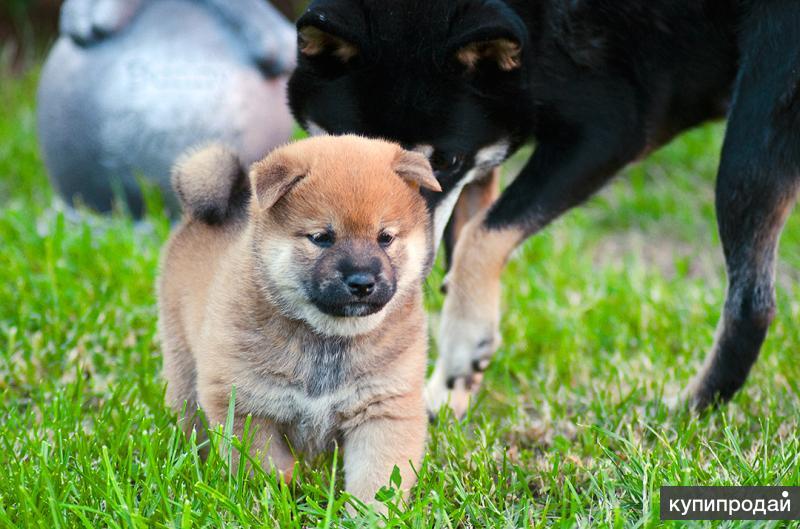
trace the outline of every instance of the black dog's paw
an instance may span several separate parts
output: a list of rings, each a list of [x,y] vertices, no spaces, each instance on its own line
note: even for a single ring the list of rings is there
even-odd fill
[[[429,419],[432,422],[436,420],[444,408],[449,408],[455,418],[460,419],[464,417],[473,398],[480,389],[483,377],[483,373],[476,372],[461,376],[442,377],[435,372],[425,387],[425,398]]]

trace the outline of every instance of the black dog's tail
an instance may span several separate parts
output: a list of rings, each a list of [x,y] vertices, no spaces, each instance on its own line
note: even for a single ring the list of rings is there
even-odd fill
[[[212,144],[185,153],[176,162],[172,171],[172,185],[180,201],[182,209],[186,215],[210,225],[220,225],[244,211],[250,194],[250,190],[246,173],[237,154],[233,150],[218,144]]]

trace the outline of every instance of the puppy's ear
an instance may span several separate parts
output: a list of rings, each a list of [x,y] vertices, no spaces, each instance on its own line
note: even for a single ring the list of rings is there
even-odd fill
[[[343,63],[347,63],[359,54],[363,46],[363,41],[366,34],[366,25],[363,9],[357,5],[354,0],[315,0],[297,22],[298,38],[298,51],[301,56],[312,57],[332,57]]]
[[[301,180],[305,177],[305,170],[294,162],[285,156],[273,154],[262,160],[253,164],[250,170],[250,179],[254,201],[259,210],[265,210],[270,208],[287,193]]]
[[[527,39],[527,29],[523,22],[515,12],[504,3],[498,0],[474,0],[456,20],[448,42],[447,55],[453,58],[471,73],[486,65],[507,72],[521,68],[521,55]]]
[[[427,158],[420,153],[399,149],[393,164],[393,168],[396,173],[407,182],[414,186],[423,188],[437,192],[441,192],[441,187],[438,181],[435,177],[432,168]]]

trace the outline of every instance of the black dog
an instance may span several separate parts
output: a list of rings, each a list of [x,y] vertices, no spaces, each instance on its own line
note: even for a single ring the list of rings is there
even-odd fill
[[[728,125],[716,187],[718,222],[729,277],[728,292],[715,343],[688,396],[697,410],[730,397],[743,385],[775,314],[774,265],[780,231],[795,201],[800,170],[800,3],[795,0],[652,0],[637,2],[598,0],[316,0],[298,22],[300,46],[298,67],[290,83],[290,103],[297,118],[307,129],[339,133],[351,132],[392,139],[428,154],[445,192],[429,198],[440,236],[459,194],[467,184],[486,181],[486,175],[524,142],[535,139],[538,147],[517,178],[490,207],[461,228],[452,256],[440,338],[440,357],[427,391],[433,410],[450,399],[457,412],[463,411],[464,396],[496,347],[499,312],[499,274],[513,247],[570,208],[586,200],[624,166],[660,146],[685,129],[727,114]]]

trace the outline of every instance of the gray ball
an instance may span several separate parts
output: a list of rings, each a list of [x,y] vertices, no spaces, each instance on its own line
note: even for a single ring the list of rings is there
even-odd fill
[[[285,86],[290,67],[283,58],[294,56],[294,34],[286,19],[278,20],[283,26],[257,28],[268,36],[275,31],[279,48],[267,52],[281,56],[271,63],[283,66],[265,75],[264,57],[254,58],[252,43],[256,35],[251,26],[245,30],[213,8],[213,2],[186,0],[143,1],[140,10],[123,29],[88,44],[65,34],[58,39],[43,68],[38,95],[38,131],[44,162],[56,191],[70,203],[80,203],[102,212],[110,211],[116,198],[122,198],[133,215],[141,215],[143,208],[140,178],[161,187],[169,209],[175,213],[177,204],[170,185],[170,168],[175,159],[189,147],[213,141],[226,144],[238,152],[244,163],[251,163],[291,137],[293,122],[286,103]]]

